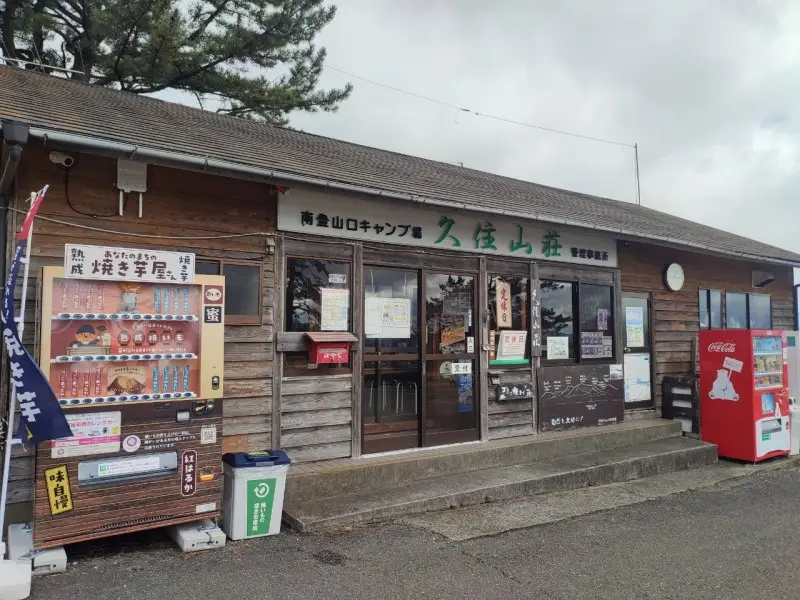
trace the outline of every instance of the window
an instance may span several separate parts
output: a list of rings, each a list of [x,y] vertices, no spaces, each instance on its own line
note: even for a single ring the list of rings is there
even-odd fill
[[[709,294],[710,328],[722,328],[723,324],[722,317],[722,292],[719,290],[710,290]]]
[[[771,308],[771,301],[769,295],[761,294],[749,294],[749,324],[751,329],[772,329]]]
[[[748,325],[747,312],[747,294],[743,293],[738,293],[726,292],[726,325],[728,329],[746,329]]]
[[[604,285],[582,284],[579,291],[580,301],[580,336],[581,358],[592,359],[609,359],[613,357],[613,336],[614,330],[612,304],[613,300],[612,287]]]
[[[577,361],[610,360],[614,355],[614,316],[613,305],[614,299],[613,288],[607,285],[585,284],[544,280],[540,282],[541,296],[541,309],[543,349],[543,358],[550,361],[561,360]]]
[[[364,355],[417,355],[420,350],[420,338],[418,329],[419,289],[419,272],[395,269],[364,267],[365,312],[364,329]]]
[[[263,284],[262,263],[254,261],[235,261],[224,259],[197,259],[195,266],[196,274],[207,275],[225,275],[225,314],[226,324],[233,325],[260,325],[262,321],[262,290]]]
[[[350,284],[350,264],[317,259],[287,258],[285,312],[285,330],[289,332],[352,331],[351,323]],[[309,375],[308,352],[286,352],[285,375]],[[319,366],[319,370],[329,374],[340,372],[349,372],[349,365],[333,364]]]
[[[771,310],[771,300],[769,295],[750,293],[736,293],[728,292],[726,296],[726,324],[729,329],[771,329],[772,325]]]
[[[524,331],[529,334],[530,316],[528,297],[528,279],[524,277],[490,275],[489,280],[488,294],[489,326],[490,335],[494,336],[490,343],[489,357],[490,363],[496,359],[497,348],[502,330]],[[518,363],[522,365],[529,364],[531,344],[528,338],[525,348],[525,360]]]
[[[722,292],[718,290],[699,289],[698,293],[699,315],[699,322],[701,330],[710,328],[715,329],[722,328]]]
[[[540,281],[541,292],[540,299],[541,319],[542,323],[543,359],[574,359],[574,302],[573,282]],[[565,342],[552,340],[550,338],[566,338]],[[551,349],[553,356],[549,356]]]

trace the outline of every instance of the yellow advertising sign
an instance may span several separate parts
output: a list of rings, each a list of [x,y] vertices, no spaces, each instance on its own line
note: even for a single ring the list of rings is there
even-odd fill
[[[441,342],[440,344],[442,348],[448,347],[458,343],[462,343],[465,342],[466,336],[466,329],[462,326],[457,326],[453,327],[449,327],[444,329],[441,334]]]
[[[45,470],[45,479],[48,495],[51,515],[56,515],[73,510],[73,503],[66,464],[61,466],[53,467]]]

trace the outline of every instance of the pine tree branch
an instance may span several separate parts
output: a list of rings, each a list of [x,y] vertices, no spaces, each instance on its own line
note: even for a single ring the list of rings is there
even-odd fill
[[[128,48],[134,32],[138,27],[143,18],[150,12],[154,3],[154,0],[150,0],[145,7],[135,19],[129,28],[121,44],[115,60],[113,70],[122,89],[126,88],[124,75],[119,70],[120,63]]]
[[[209,15],[186,39],[190,42],[195,42],[206,30],[226,8],[229,4],[229,0],[222,0],[218,6]]]

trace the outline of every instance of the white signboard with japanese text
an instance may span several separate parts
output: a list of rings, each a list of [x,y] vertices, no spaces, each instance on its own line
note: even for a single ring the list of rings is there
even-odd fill
[[[527,331],[520,331],[508,330],[500,333],[497,351],[497,358],[501,360],[516,359],[524,359],[526,349]]]
[[[136,281],[162,283],[172,282],[177,283],[193,283],[195,272],[195,255],[191,253],[85,245],[65,244],[64,276],[68,278],[120,281]]]
[[[296,188],[278,196],[278,230],[381,243],[395,244],[542,260],[610,267],[617,267],[616,239],[584,233],[580,230],[494,215],[481,216],[455,208],[442,207],[434,209],[396,201],[353,197]]]

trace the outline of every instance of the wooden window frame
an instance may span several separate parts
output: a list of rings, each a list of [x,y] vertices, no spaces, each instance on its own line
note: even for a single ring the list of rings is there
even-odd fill
[[[284,283],[283,296],[283,301],[285,308],[283,317],[284,321],[281,326],[281,330],[288,333],[299,334],[305,335],[305,332],[297,332],[293,331],[288,328],[288,317],[289,311],[292,305],[287,301],[288,288],[286,284],[289,279],[289,262],[293,260],[318,260],[347,265],[348,269],[348,280],[346,284],[349,296],[348,299],[348,328],[346,331],[350,333],[356,333],[353,308],[353,299],[354,295],[353,284],[353,276],[354,268],[352,259],[330,258],[318,256],[312,253],[308,254],[294,254],[287,254],[284,259],[286,278]]]
[[[246,326],[261,325],[263,320],[264,284],[264,267],[263,260],[252,260],[232,259],[213,257],[205,257],[199,256],[196,260],[201,262],[216,263],[219,265],[219,275],[225,276],[225,265],[239,265],[258,268],[259,275],[258,280],[258,313],[251,315],[233,315],[225,314],[225,325]]]
[[[712,329],[727,328],[725,316],[727,313],[727,307],[723,300],[727,293],[725,290],[709,288],[698,288],[698,325],[699,329]],[[714,327],[712,305],[712,299],[711,295],[713,292],[720,293],[719,304],[719,312],[720,322],[719,327]],[[708,315],[708,327],[703,327],[700,323],[700,299],[701,295],[705,297],[707,307],[706,311]]]
[[[767,330],[771,330],[773,326],[772,303],[771,294],[767,294],[756,292],[749,292],[746,294],[747,298],[747,322],[749,331],[755,329],[751,327],[751,311],[750,307],[751,303],[751,296],[759,296],[766,297],[769,302],[769,327],[766,328]],[[756,330],[763,330],[764,328],[756,328]]]
[[[750,304],[751,296],[755,295],[767,297],[770,305],[769,312],[769,327],[765,328],[767,330],[771,330],[774,323],[772,311],[772,301],[771,294],[767,294],[758,292],[751,292],[729,291],[725,290],[723,293],[725,294],[725,310],[724,327],[725,329],[748,330],[753,331],[755,329],[751,327],[751,313]],[[739,294],[745,296],[745,319],[746,327],[742,328],[728,328],[728,294]],[[755,330],[766,330],[764,328],[758,328]]]
[[[568,283],[572,285],[572,299],[574,327],[573,332],[573,343],[570,349],[574,354],[574,358],[564,359],[549,359],[543,355],[541,361],[542,367],[581,365],[596,365],[613,364],[617,363],[618,346],[617,331],[621,325],[616,322],[618,316],[617,297],[620,292],[615,284],[599,281],[563,278],[545,277],[540,274],[538,284],[541,289],[541,284],[546,281],[558,283]],[[608,287],[611,291],[611,319],[614,324],[612,332],[612,356],[604,358],[586,358],[581,356],[581,347],[580,336],[582,331],[580,315],[580,305],[581,289],[582,285],[592,285]],[[546,338],[542,329],[542,342],[543,352],[546,352]],[[541,304],[541,291],[540,293],[540,306]]]

